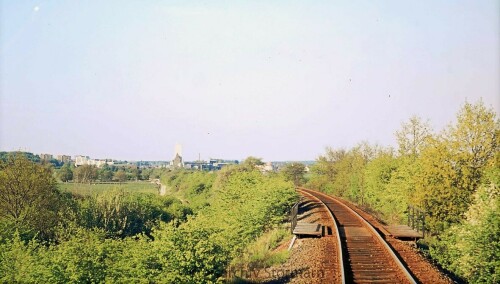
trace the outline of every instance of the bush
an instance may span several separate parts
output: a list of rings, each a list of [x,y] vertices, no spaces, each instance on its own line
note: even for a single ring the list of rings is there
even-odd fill
[[[500,191],[498,187],[493,185],[481,187],[474,196],[474,202],[466,214],[466,220],[458,224],[451,227],[438,237],[439,238],[431,244],[430,251],[431,256],[437,260],[445,268],[455,273],[459,276],[473,283],[498,283],[500,280],[500,198],[499,200]]]

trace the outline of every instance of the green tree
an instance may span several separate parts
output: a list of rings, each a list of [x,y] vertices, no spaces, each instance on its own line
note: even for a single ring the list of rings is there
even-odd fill
[[[392,150],[386,150],[379,153],[377,157],[370,161],[365,168],[365,178],[366,182],[365,187],[365,200],[368,205],[379,212],[391,223],[399,223],[408,204],[408,193],[407,188],[402,185],[406,183],[407,177],[399,160],[394,157]]]
[[[32,283],[47,282],[45,281],[51,273],[44,264],[43,259],[39,257],[39,251],[45,248],[38,242],[34,240],[27,243],[20,237],[19,232],[15,232],[11,239],[0,241],[0,283]]]
[[[87,228],[98,228],[104,230],[107,237],[120,237],[133,236],[139,234],[145,234],[149,236],[154,226],[156,226],[160,220],[167,222],[173,219],[174,213],[168,212],[173,203],[181,202],[176,200],[167,206],[162,205],[162,199],[155,195],[145,194],[134,194],[116,190],[112,190],[96,195],[87,197],[80,205],[80,218],[79,223]]]
[[[320,155],[316,160],[316,163],[311,167],[311,171],[312,175],[308,183],[308,186],[330,193],[341,194],[345,191],[343,189],[339,192],[335,189],[333,184],[339,170],[339,165],[344,159],[347,153],[344,149],[336,150],[330,147],[327,147],[324,155]]]
[[[342,149],[336,150],[327,147],[327,153],[319,158],[316,165],[313,168],[313,175],[311,179],[314,184],[318,179],[317,175],[320,175],[319,179],[324,183],[322,186],[330,193],[351,199],[352,201],[364,203],[364,188],[365,184],[364,169],[366,165],[374,156],[377,150],[377,147],[372,147],[365,142],[362,142],[352,149],[348,151]],[[320,178],[322,174],[324,177]]]
[[[285,180],[293,182],[295,186],[299,186],[305,181],[305,177],[304,176],[306,172],[305,167],[305,165],[301,163],[293,162],[295,163],[290,163],[286,165],[282,169],[281,171],[284,176]]]
[[[0,163],[0,219],[4,229],[13,230],[17,230],[21,233],[30,235],[39,234],[39,237],[44,238],[49,237],[58,220],[57,215],[61,205],[60,199],[61,195],[57,188],[57,184],[50,170],[29,160],[23,155],[9,156],[8,162]]]
[[[254,156],[249,156],[243,161],[241,165],[245,167],[251,168],[255,168],[255,166],[259,166],[264,164],[264,163],[261,158],[253,157]]]
[[[74,174],[74,178],[76,182],[83,183],[90,183],[96,180],[98,176],[97,167],[92,165],[83,165],[76,168],[75,167]]]
[[[26,152],[16,151],[14,152],[0,152],[0,160],[6,162],[10,156],[22,155],[26,157],[29,160],[36,163],[40,163],[40,157],[37,155],[32,154],[34,153]]]
[[[112,252],[109,249],[108,242],[104,242],[104,234],[98,230],[86,230],[82,228],[76,228],[74,232],[65,240],[61,240],[59,244],[50,246],[43,259],[50,272],[50,278],[45,282],[60,283],[103,283],[107,273],[107,260]]]
[[[353,201],[358,202],[362,205],[365,205],[365,189],[366,185],[365,180],[365,168],[369,161],[373,159],[377,150],[375,147],[371,147],[367,142],[362,142],[349,152],[346,161],[346,165],[343,169],[342,174],[348,182],[348,186],[347,197]]]
[[[125,182],[127,180],[127,176],[125,172],[126,171],[120,170],[118,170],[118,171],[114,173],[114,175],[113,179],[121,183]]]
[[[149,168],[143,168],[141,172],[140,179],[145,180],[149,180],[152,175],[153,169]]]
[[[466,103],[458,113],[456,125],[451,125],[441,136],[428,140],[429,144],[422,152],[418,162],[419,168],[415,181],[416,191],[415,200],[429,212],[429,224],[434,231],[444,231],[450,224],[459,222],[470,205],[472,196],[480,184],[487,166],[493,162],[495,153],[499,152],[499,139],[500,127],[494,111],[485,107],[481,101],[474,105]]]
[[[401,129],[396,132],[396,136],[399,148],[398,147],[398,151],[400,156],[409,156],[415,159],[423,148],[426,146],[426,141],[431,135],[431,128],[428,122],[423,122],[421,118],[417,116],[412,116],[408,122],[402,124]]]
[[[472,283],[498,283],[500,280],[500,190],[496,184],[483,185],[473,196],[474,201],[465,215],[466,219],[453,226],[440,235],[438,241],[431,243],[430,252],[432,257],[438,260],[441,265]]]
[[[140,179],[140,175],[141,171],[140,170],[137,166],[134,166],[130,168],[130,173],[131,179],[136,180],[136,181]]]
[[[220,282],[221,278],[224,274],[225,268],[229,260],[229,251],[222,245],[213,239],[214,231],[202,227],[188,226],[184,226],[177,228],[173,226],[166,226],[165,230],[159,233],[154,237],[162,241],[155,245],[160,245],[157,249],[163,259],[164,271],[170,272],[161,276],[168,283],[213,283]]]
[[[64,166],[59,169],[58,174],[59,179],[63,182],[65,182],[69,181],[73,179],[73,172],[69,164],[65,164]]]
[[[460,180],[458,182],[462,188],[472,194],[477,188],[480,183],[483,171],[489,162],[491,162],[495,155],[500,149],[500,121],[496,117],[496,113],[492,108],[488,109],[481,101],[475,104],[465,103],[457,115],[457,122],[456,126],[451,126],[446,133],[446,138],[449,142],[452,153],[455,158],[455,169],[460,176]]]
[[[104,164],[98,171],[99,180],[104,182],[111,181],[113,176],[113,172],[109,166],[110,165]]]

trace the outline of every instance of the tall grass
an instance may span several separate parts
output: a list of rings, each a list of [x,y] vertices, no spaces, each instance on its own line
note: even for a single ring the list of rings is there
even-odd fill
[[[291,236],[288,229],[283,226],[275,228],[265,233],[255,241],[248,246],[239,258],[237,258],[230,264],[234,267],[243,267],[251,269],[260,268],[265,268],[285,263],[289,256],[289,253],[286,245],[282,250],[277,248],[292,237]]]
[[[149,182],[126,182],[128,183],[114,184],[93,184],[71,183],[59,183],[59,188],[63,191],[71,192],[72,194],[85,195],[98,194],[107,192],[113,190],[118,190],[126,192],[141,193],[158,193],[158,186]]]

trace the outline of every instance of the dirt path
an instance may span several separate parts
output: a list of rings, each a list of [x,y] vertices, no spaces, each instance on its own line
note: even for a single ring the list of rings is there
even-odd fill
[[[159,195],[162,196],[166,195],[166,186],[162,184],[161,183],[159,179],[155,179],[151,181],[153,183],[159,186],[160,187],[159,190]]]

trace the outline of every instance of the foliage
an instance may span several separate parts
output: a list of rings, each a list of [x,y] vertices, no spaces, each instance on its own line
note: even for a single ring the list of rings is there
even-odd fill
[[[266,268],[274,265],[283,263],[289,255],[287,249],[276,251],[277,246],[286,238],[289,237],[289,231],[285,228],[274,228],[252,242],[247,246],[241,256],[233,260],[231,264],[232,267],[261,268]]]
[[[133,236],[142,233],[150,235],[152,228],[157,225],[160,220],[166,222],[170,221],[174,218],[166,208],[174,203],[170,201],[166,207],[162,202],[162,198],[158,198],[151,194],[131,194],[123,191],[116,190],[97,195],[86,197],[81,203],[79,211],[81,225],[87,228],[98,228],[105,231],[107,237],[120,237]],[[181,219],[187,216],[180,216]]]
[[[229,168],[219,172],[213,194],[210,205],[199,210],[195,218],[191,218],[178,229],[191,231],[202,230],[211,244],[210,248],[219,252],[224,255],[212,255],[219,264],[219,268],[212,267],[209,269],[222,272],[230,260],[238,257],[251,242],[266,231],[271,229],[284,220],[291,205],[295,202],[297,197],[292,184],[284,181],[278,176],[265,176],[255,169],[250,169],[244,165]],[[194,251],[188,254],[193,255]],[[215,279],[210,277],[211,281]]]
[[[119,189],[126,192],[135,193],[151,193],[158,194],[158,188],[155,184],[148,182],[140,182],[127,182],[119,184],[119,183],[102,183],[91,184],[69,183],[59,183],[59,187],[63,192],[67,192],[71,193],[76,196],[83,196],[90,195],[99,194],[114,190]]]
[[[26,243],[22,240],[17,230],[10,239],[4,240],[0,240],[0,283],[36,283],[46,279],[49,273],[44,266],[43,260],[38,253],[44,250],[37,241],[34,240]]]
[[[0,220],[3,225],[2,229],[11,231],[18,230],[23,235],[32,236],[37,235],[41,238],[48,238],[52,233],[52,229],[57,222],[57,215],[61,205],[60,201],[61,197],[56,185],[56,182],[50,170],[29,160],[23,155],[10,156],[6,162],[0,164]]]
[[[179,170],[168,172],[163,174],[161,180],[162,184],[166,185],[170,193],[180,199],[185,200],[194,211],[198,211],[200,209],[209,205],[211,201],[213,193],[213,184],[218,174],[212,172]]]
[[[41,260],[46,264],[49,275],[45,282],[56,283],[95,283],[104,282],[106,275],[106,259],[110,253],[104,241],[104,236],[103,232],[78,229],[68,239],[63,241],[58,245],[50,246],[47,251],[42,251],[41,256],[45,259]]]
[[[227,265],[258,237],[284,220],[289,208],[297,198],[293,185],[276,175],[266,177],[257,170],[239,166],[225,170],[223,178],[219,173],[176,171],[164,175],[171,192],[180,197],[183,201],[173,196],[162,197],[155,194],[138,193],[134,190],[130,190],[129,185],[145,185],[141,182],[127,183],[110,190],[111,185],[60,183],[64,189],[83,187],[91,189],[89,194],[65,193],[72,198],[66,201],[64,193],[59,196],[63,208],[57,212],[59,217],[53,225],[55,235],[47,243],[34,240],[29,241],[16,232],[0,235],[0,277],[2,282],[87,283],[107,282],[120,283],[214,283],[223,281]],[[32,167],[41,167],[51,177],[50,169],[32,163]],[[276,261],[285,257],[280,254],[272,257]],[[191,206],[197,206],[194,216]]]
[[[113,173],[111,168],[108,164],[104,164],[99,170],[98,168],[98,176],[99,180],[103,182],[107,182],[111,181],[113,177]]]
[[[497,193],[500,182],[500,153],[500,123],[493,109],[487,107],[480,101],[474,104],[465,103],[457,114],[456,123],[450,125],[439,134],[433,134],[428,123],[414,116],[396,132],[398,147],[397,156],[389,149],[381,149],[361,144],[349,150],[327,148],[326,153],[320,156],[311,170],[311,177],[307,185],[349,199],[380,212],[386,221],[398,223],[404,219],[407,205],[413,205],[426,210],[426,227],[439,239],[431,244],[431,255],[447,268],[472,282],[498,282],[499,253],[498,240],[498,200]]]
[[[305,165],[301,163],[289,163],[284,166],[281,171],[284,176],[285,180],[293,182],[295,186],[299,186],[305,181],[305,177],[304,176],[306,171],[305,170]]]
[[[163,262],[165,274],[165,281],[169,283],[209,283],[220,282],[229,259],[228,251],[218,242],[213,240],[213,235],[215,232],[210,229],[194,226],[184,226],[177,228],[173,226],[167,226],[162,232],[155,236],[162,245],[158,248],[161,254],[161,259],[168,262]]]
[[[400,156],[408,156],[412,158],[412,159],[416,159],[422,149],[426,147],[426,143],[429,137],[431,137],[431,130],[430,126],[428,122],[423,122],[421,118],[417,116],[412,116],[408,122],[402,124],[401,129],[396,132],[396,137],[398,144],[398,152]]]
[[[73,178],[73,171],[70,166],[69,164],[66,164],[62,167],[61,167],[57,173],[58,178],[63,182],[67,182],[72,180]]]
[[[97,169],[97,167],[93,165],[83,165],[76,168],[75,168],[74,172],[74,176],[75,182],[84,183],[90,183],[96,180],[98,176]]]
[[[481,187],[474,195],[474,201],[466,213],[466,219],[460,223],[453,226],[440,235],[437,241],[432,244],[430,251],[432,257],[436,259],[446,268],[456,273],[460,276],[472,283],[498,283],[500,277],[500,191],[498,186],[493,184]]]
[[[418,162],[420,169],[415,182],[416,189],[415,202],[429,212],[429,225],[431,230],[437,232],[443,231],[451,224],[459,222],[471,203],[473,194],[477,191],[488,165],[493,162],[495,153],[499,152],[500,125],[493,110],[487,108],[480,102],[474,105],[466,103],[457,115],[457,125],[450,125],[442,135],[429,140],[429,146],[424,149]]]
[[[242,162],[240,166],[241,166],[248,169],[252,169],[258,166],[264,165],[264,163],[261,158],[253,157],[254,156],[249,156]]]
[[[316,163],[312,168],[312,174],[309,182],[309,186],[317,186],[320,190],[350,199],[356,202],[365,203],[365,182],[364,169],[367,164],[376,154],[379,150],[378,147],[368,145],[366,142],[362,142],[352,149],[348,151],[343,149],[337,150],[330,148],[326,148],[326,154],[318,158]]]
[[[127,174],[122,170],[118,170],[118,171],[114,173],[113,178],[113,180],[117,181],[121,183],[126,181],[127,179]]]
[[[35,163],[40,163],[40,157],[30,152],[25,152],[17,151],[9,152],[1,151],[0,154],[0,161],[6,162],[11,158],[14,156],[19,156],[19,155],[23,156],[27,159]]]
[[[381,213],[384,219],[392,223],[398,223],[400,222],[409,203],[409,198],[411,195],[411,186],[406,185],[411,176],[408,160],[407,158],[396,158],[393,154],[391,150],[384,150],[379,153],[377,157],[370,161],[367,165],[364,172],[366,181],[366,193],[365,200],[367,205],[373,209]]]
[[[262,165],[261,159],[250,157],[240,165],[227,167],[217,173],[196,171],[140,169],[134,166],[106,166],[100,169],[90,166],[82,166],[75,169],[73,178],[80,183],[90,183],[98,178],[103,182],[113,177],[119,181],[160,176],[170,195],[163,198],[155,194],[135,193],[146,184],[138,182],[124,184],[114,190],[99,185],[62,183],[61,187],[74,193],[69,200],[57,190],[51,167],[34,163],[23,155],[11,156],[0,154],[0,209],[0,276],[4,282],[135,282],[206,283],[221,282],[228,264],[267,265],[286,259],[286,254],[270,252],[284,233],[276,228],[284,221],[290,206],[298,199],[291,181],[298,185],[303,181],[303,165],[291,164],[284,168],[282,175],[262,175],[256,166]],[[494,111],[480,102],[475,104],[466,103],[458,112],[456,122],[438,134],[431,133],[428,123],[414,116],[396,132],[399,149],[383,148],[363,142],[350,149],[327,148],[312,167],[308,186],[349,199],[379,212],[387,221],[397,223],[404,218],[407,205],[417,205],[427,211],[426,224],[434,235],[430,247],[430,255],[446,268],[471,282],[499,282],[500,239],[499,194],[500,174],[500,124]],[[71,168],[64,165],[56,175],[63,181],[68,181]],[[76,185],[88,194],[76,194]],[[148,183],[149,190],[156,192],[154,185]]]

